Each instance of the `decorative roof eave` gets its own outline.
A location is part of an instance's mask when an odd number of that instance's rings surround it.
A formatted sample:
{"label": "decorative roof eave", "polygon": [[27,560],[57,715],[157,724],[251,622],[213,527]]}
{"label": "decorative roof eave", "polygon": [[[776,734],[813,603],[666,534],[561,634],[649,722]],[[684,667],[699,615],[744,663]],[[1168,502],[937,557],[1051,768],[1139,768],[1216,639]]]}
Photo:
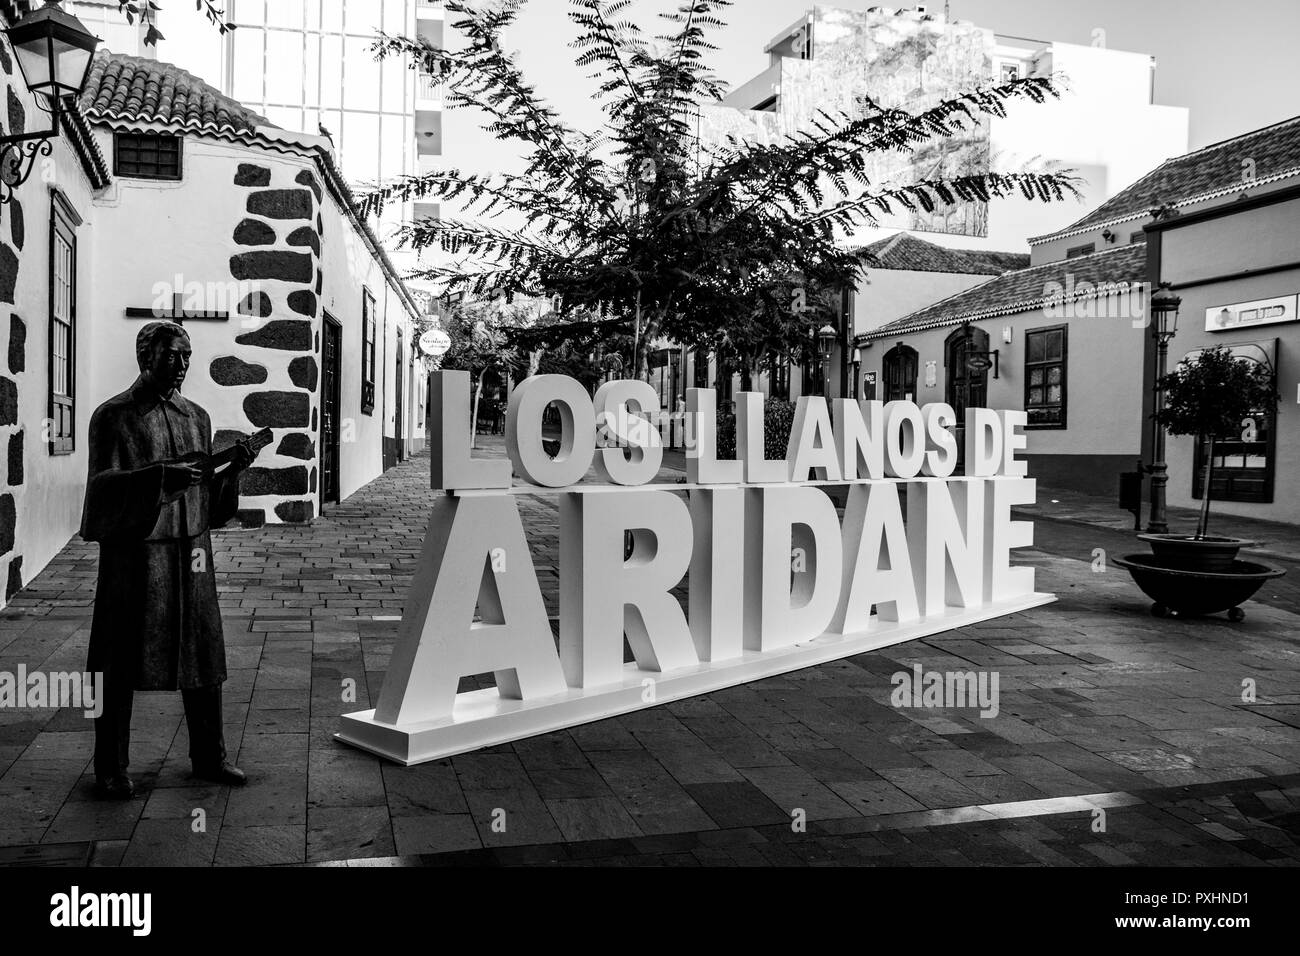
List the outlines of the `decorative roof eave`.
{"label": "decorative roof eave", "polygon": [[92,107],[84,112],[91,122],[100,123],[125,122],[151,124],[171,127],[181,131],[214,136],[235,135],[248,136],[256,134],[227,123],[219,124],[211,123],[184,122],[170,119],[163,113],[152,115],[138,114],[127,117],[108,110]]}
{"label": "decorative roof eave", "polygon": [[91,117],[92,123],[115,132],[169,132],[178,135],[196,135],[253,148],[266,149],[313,160],[320,169],[332,195],[344,211],[383,270],[391,288],[396,292],[413,320],[417,320],[422,313],[386,252],[369,225],[355,213],[356,200],[334,161],[328,149],[322,146],[295,142],[263,133],[258,130],[243,131],[227,126],[217,128],[209,124],[203,125],[153,119],[114,117],[97,110]]}
{"label": "decorative roof eave", "polygon": [[[1243,191],[1248,189],[1300,175],[1300,165],[1266,176],[1258,178],[1250,183],[1236,183],[1230,186],[1182,199],[1172,203],[1172,208],[1181,208]],[[1069,238],[1112,226],[1145,218],[1150,215],[1149,210],[1142,210],[1058,232],[1029,238],[1028,242],[1030,246],[1040,245],[1053,240]]]}
{"label": "decorative roof eave", "polygon": [[886,327],[857,334],[854,338],[856,344],[883,338],[897,337],[982,319],[994,318],[1034,310],[1066,305],[1087,300],[1102,298],[1141,290],[1143,283],[1139,281],[1131,283],[1125,282],[1096,286],[1094,291],[1079,293],[1069,296],[1043,297],[1010,303],[1000,306],[943,317],[903,328],[892,328]]}
{"label": "decorative roof eave", "polygon": [[[1130,280],[1095,282],[1086,279],[1087,289],[1077,287],[1072,295],[1034,296],[998,305],[946,314],[910,325],[903,325],[910,316],[903,316],[880,328],[856,334],[853,339],[857,345],[877,339],[895,337],[982,319],[994,318],[1041,308],[1126,293],[1145,288],[1144,278]],[[1125,245],[1097,252],[1077,259],[1045,263],[990,278],[988,282],[954,294],[938,302],[915,311],[913,315],[936,309],[944,303],[974,294],[991,283],[1002,281],[1019,273],[1042,271],[1049,278],[1052,270],[1058,268],[1065,262],[1093,261],[1133,252],[1133,245]]]}
{"label": "decorative roof eave", "polygon": [[79,160],[93,189],[102,189],[111,183],[112,177],[104,154],[94,137],[86,118],[75,102],[70,101],[68,106],[60,112],[62,128]]}

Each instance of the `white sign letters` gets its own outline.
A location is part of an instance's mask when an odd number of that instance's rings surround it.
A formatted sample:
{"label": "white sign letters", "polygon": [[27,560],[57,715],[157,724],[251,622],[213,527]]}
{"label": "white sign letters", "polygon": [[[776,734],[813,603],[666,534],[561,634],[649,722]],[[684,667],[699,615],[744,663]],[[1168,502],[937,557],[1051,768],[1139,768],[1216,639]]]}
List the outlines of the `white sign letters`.
{"label": "white sign letters", "polygon": [[[952,407],[800,397],[785,458],[767,458],[762,394],[736,394],[737,460],[719,459],[713,390],[687,390],[687,483],[656,483],[663,456],[657,394],[643,381],[607,382],[592,398],[575,380],[555,375],[534,376],[513,390],[507,414],[507,460],[470,457],[468,372],[433,372],[432,484],[439,492],[377,707],[342,717],[338,739],[406,764],[432,760],[818,664],[1051,602],[1053,596],[1034,592],[1034,569],[1011,565],[1011,549],[1032,544],[1032,524],[1011,519],[1011,507],[1033,502],[1035,487],[1022,460],[1024,413],[971,408],[965,420],[964,477],[954,477],[959,458]],[[559,633],[550,624],[516,501],[519,493],[559,496]],[[542,445],[542,417],[548,406],[559,410],[558,454],[549,455]],[[461,677],[494,673],[495,687],[458,694]],[[685,581],[685,603],[673,592]],[[592,468],[600,482],[582,483]]]}

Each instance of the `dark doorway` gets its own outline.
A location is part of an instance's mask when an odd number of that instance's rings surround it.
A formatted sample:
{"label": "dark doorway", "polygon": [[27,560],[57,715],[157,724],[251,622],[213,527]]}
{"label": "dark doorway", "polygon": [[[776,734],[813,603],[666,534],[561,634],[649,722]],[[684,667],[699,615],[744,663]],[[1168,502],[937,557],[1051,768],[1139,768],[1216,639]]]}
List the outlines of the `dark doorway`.
{"label": "dark doorway", "polygon": [[402,461],[406,458],[405,447],[403,413],[404,409],[404,351],[399,329],[399,337],[396,343],[395,409],[394,428],[395,433],[396,461]]}
{"label": "dark doorway", "polygon": [[964,446],[966,409],[987,406],[988,384],[988,368],[971,369],[970,364],[972,357],[981,356],[986,359],[989,348],[989,335],[979,328],[963,326],[949,335],[945,342],[945,356],[946,402],[954,409],[956,420],[954,431],[958,454],[958,467],[964,474]]}
{"label": "dark doorway", "polygon": [[883,400],[886,402],[898,400],[916,401],[918,365],[918,353],[911,347],[899,344],[885,354],[883,361]]}
{"label": "dark doorway", "polygon": [[321,403],[322,421],[320,460],[321,466],[321,492],[322,504],[339,502],[339,476],[340,448],[338,415],[340,402],[340,373],[342,326],[327,313],[324,318],[322,385]]}

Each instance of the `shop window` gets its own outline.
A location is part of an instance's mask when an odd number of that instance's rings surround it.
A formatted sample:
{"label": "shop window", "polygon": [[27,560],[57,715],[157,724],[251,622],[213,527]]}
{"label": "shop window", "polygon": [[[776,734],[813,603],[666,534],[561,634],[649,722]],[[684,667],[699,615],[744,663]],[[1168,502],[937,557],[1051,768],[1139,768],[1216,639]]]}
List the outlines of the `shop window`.
{"label": "shop window", "polygon": [[[1212,477],[1212,500],[1225,501],[1269,503],[1273,501],[1273,479],[1275,455],[1275,424],[1273,414],[1257,414],[1243,420],[1241,435],[1230,440],[1215,439],[1214,448],[1214,467]],[[1193,458],[1193,497],[1199,499],[1203,496],[1204,474],[1208,442],[1197,441]]]}
{"label": "shop window", "polygon": [[362,332],[363,336],[361,360],[362,379],[361,388],[361,412],[368,415],[373,413],[375,401],[376,353],[376,332],[375,299],[368,289],[363,291]]}
{"label": "shop window", "polygon": [[56,455],[71,454],[74,450],[76,375],[76,308],[77,300],[75,227],[80,221],[58,192],[52,198],[49,274],[50,278],[48,400],[49,417],[51,422],[50,453]]}
{"label": "shop window", "polygon": [[182,137],[164,134],[115,133],[115,162],[114,173],[120,177],[176,181],[182,178],[181,171]]}
{"label": "shop window", "polygon": [[1060,325],[1026,331],[1025,392],[1025,407],[1029,427],[1048,428],[1066,428],[1067,392],[1067,326]]}

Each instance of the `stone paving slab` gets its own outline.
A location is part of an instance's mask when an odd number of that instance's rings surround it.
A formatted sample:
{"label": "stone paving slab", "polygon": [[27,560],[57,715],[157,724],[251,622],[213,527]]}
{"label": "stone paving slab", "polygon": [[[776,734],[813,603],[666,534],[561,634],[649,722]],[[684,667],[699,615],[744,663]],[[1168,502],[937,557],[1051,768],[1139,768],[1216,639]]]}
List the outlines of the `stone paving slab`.
{"label": "stone paving slab", "polygon": [[[426,456],[398,466],[311,525],[218,531],[213,537],[231,668],[224,699],[227,743],[252,782],[239,791],[203,785],[189,777],[186,732],[178,694],[137,694],[131,764],[143,795],[120,805],[93,799],[90,723],[74,711],[0,710],[0,864],[40,858],[77,865],[412,865],[428,863],[607,865],[1294,865],[1300,853],[1300,617],[1278,606],[1252,602],[1244,625],[1217,619],[1156,621],[1126,576],[1049,553],[1054,521],[1038,522],[1039,548],[1020,553],[1056,604],[810,669],[410,769],[392,765],[333,741],[338,715],[374,705],[388,661],[432,501]],[[76,539],[0,615],[0,670],[81,669],[88,638],[97,549]],[[964,708],[894,708],[890,676],[916,664],[928,670],[997,671],[1001,683],[997,717]],[[556,620],[558,515],[553,497],[519,496],[549,613]],[[490,674],[464,679],[461,689],[488,686]],[[489,439],[481,455],[500,455],[499,439]],[[1246,680],[1255,682],[1255,701],[1241,699]]]}

